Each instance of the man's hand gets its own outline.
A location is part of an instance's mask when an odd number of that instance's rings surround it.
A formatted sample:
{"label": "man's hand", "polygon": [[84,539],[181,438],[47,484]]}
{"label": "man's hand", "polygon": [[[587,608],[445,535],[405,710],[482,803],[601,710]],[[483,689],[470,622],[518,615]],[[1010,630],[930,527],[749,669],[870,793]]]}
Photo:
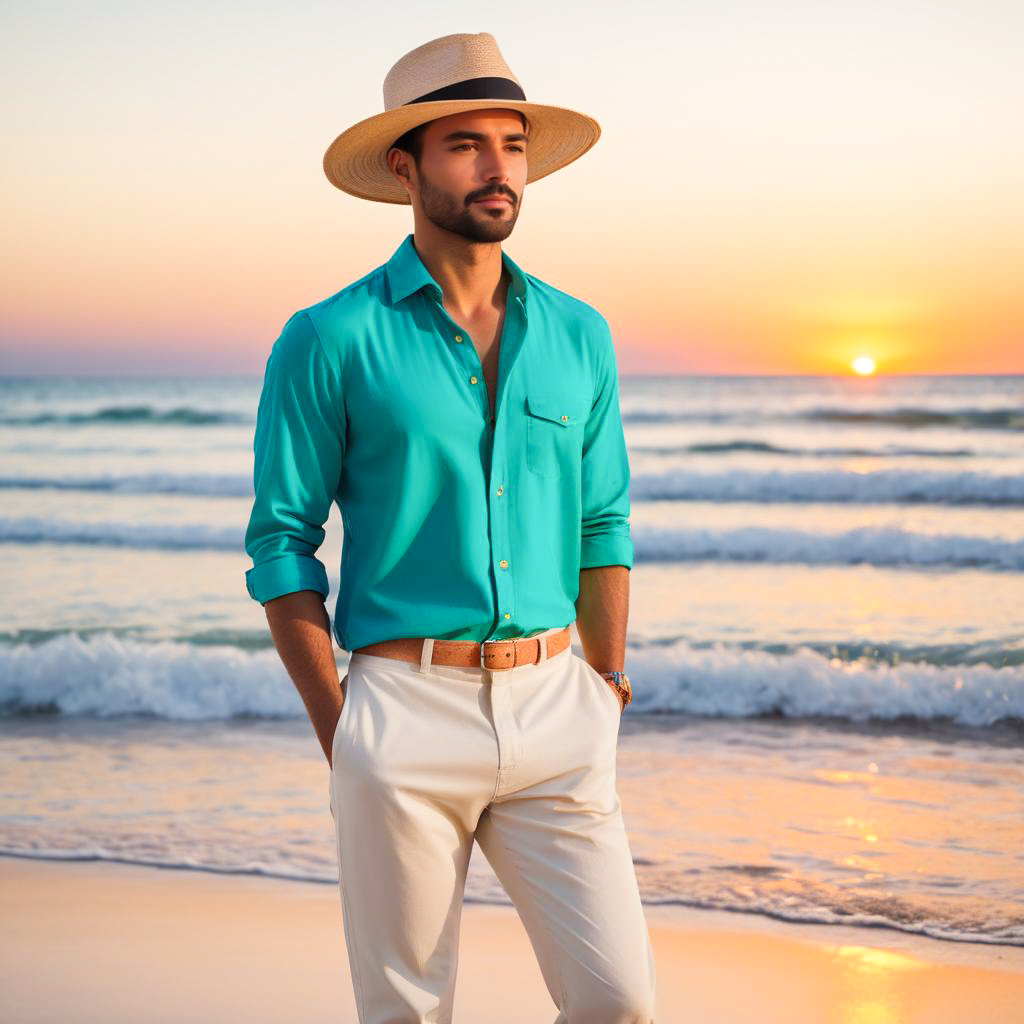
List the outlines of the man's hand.
{"label": "man's hand", "polygon": [[340,686],[328,614],[321,593],[313,590],[301,590],[268,601],[264,607],[276,649],[302,699],[330,766],[332,741],[344,700]]}

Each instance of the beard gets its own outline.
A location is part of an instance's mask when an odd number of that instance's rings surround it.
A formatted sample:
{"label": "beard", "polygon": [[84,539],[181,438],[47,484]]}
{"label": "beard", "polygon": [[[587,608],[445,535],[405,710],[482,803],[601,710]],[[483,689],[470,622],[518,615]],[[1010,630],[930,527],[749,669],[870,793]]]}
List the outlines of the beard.
{"label": "beard", "polygon": [[[424,215],[436,226],[473,242],[490,243],[504,241],[513,231],[519,212],[519,201],[510,188],[499,186],[471,194],[462,202],[451,194],[435,186],[420,171],[420,196]],[[476,213],[470,204],[474,201],[492,195],[504,196],[511,201],[510,215],[506,217],[503,209],[495,212],[482,207]]]}

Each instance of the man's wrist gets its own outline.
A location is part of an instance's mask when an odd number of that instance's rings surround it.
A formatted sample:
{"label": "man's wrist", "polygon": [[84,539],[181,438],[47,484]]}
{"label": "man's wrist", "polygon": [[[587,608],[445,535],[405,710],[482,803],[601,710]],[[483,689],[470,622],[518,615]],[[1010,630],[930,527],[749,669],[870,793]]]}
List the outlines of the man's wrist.
{"label": "man's wrist", "polygon": [[608,681],[611,686],[615,689],[619,697],[623,711],[632,699],[632,687],[628,674],[624,671],[618,670],[598,672],[599,674]]}

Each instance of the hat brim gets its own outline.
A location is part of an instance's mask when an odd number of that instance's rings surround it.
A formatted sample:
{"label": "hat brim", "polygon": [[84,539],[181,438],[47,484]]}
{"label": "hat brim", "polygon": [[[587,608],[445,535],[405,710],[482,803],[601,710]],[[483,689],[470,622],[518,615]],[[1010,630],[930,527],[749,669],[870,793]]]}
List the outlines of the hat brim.
{"label": "hat brim", "polygon": [[477,99],[473,100],[441,100],[405,105],[364,119],[339,134],[324,153],[323,166],[328,180],[337,188],[360,198],[395,204],[409,204],[408,194],[388,167],[385,154],[400,136],[417,125],[448,115],[474,110],[499,108],[521,111],[529,118],[530,127],[527,160],[528,167],[527,182],[535,181],[574,161],[594,145],[602,130],[593,118],[568,108],[515,100]]}

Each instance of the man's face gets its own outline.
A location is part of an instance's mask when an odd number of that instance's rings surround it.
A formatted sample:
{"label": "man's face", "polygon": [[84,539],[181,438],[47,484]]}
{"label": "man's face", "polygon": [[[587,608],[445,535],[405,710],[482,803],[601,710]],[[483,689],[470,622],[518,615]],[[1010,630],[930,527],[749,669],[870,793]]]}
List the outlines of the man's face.
{"label": "man's face", "polygon": [[504,108],[460,113],[437,119],[427,125],[422,137],[422,150],[418,169],[411,165],[410,173],[416,186],[422,214],[439,227],[475,242],[500,242],[510,235],[517,219],[527,175],[527,142],[522,119],[518,113]]}

